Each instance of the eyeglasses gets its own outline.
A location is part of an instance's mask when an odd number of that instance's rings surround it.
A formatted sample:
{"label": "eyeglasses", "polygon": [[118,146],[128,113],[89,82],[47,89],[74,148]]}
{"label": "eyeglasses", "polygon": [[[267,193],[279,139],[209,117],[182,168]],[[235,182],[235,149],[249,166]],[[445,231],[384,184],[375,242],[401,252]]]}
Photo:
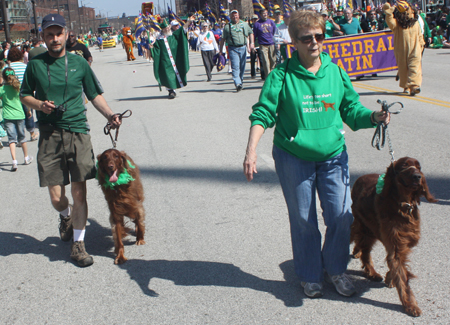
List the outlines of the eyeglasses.
{"label": "eyeglasses", "polygon": [[297,41],[298,40],[304,44],[309,44],[312,42],[313,38],[317,41],[315,42],[322,42],[325,38],[325,34],[323,33],[319,34],[311,35],[306,35],[301,37],[297,37]]}

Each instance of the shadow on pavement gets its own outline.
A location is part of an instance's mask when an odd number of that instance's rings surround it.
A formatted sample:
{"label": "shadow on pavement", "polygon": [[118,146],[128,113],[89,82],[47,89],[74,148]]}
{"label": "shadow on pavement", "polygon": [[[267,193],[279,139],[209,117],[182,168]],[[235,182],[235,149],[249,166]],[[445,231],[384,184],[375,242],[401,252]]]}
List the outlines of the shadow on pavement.
{"label": "shadow on pavement", "polygon": [[[28,234],[18,233],[0,232],[0,256],[7,256],[17,254],[31,254],[42,255],[46,257],[51,261],[64,261],[72,263],[76,266],[76,263],[70,259],[70,252],[71,242],[62,242],[59,237],[48,237],[42,241],[36,239]],[[86,249],[89,254],[94,255],[94,261],[96,256],[103,256],[111,258],[111,263],[113,263],[115,255],[112,249],[114,245],[112,239],[111,230],[100,225],[95,220],[89,219],[89,223],[86,229]],[[128,245],[134,244],[134,240],[133,236],[128,236],[123,244]],[[56,227],[54,232],[57,232]]]}
{"label": "shadow on pavement", "polygon": [[[154,260],[148,261],[135,259],[118,266],[122,269],[126,270],[129,275],[140,287],[143,293],[152,297],[158,297],[160,294],[151,288],[151,280],[155,278],[172,281],[176,286],[215,286],[237,288],[245,288],[268,293],[283,302],[286,307],[301,307],[304,299],[309,299],[304,294],[299,281],[294,272],[294,264],[292,260],[281,263],[280,268],[284,275],[284,281],[270,280],[263,279],[243,271],[238,267],[229,263],[198,261]],[[385,309],[402,312],[404,308],[399,304],[384,303],[361,297],[364,293],[372,289],[386,288],[384,284],[371,282],[366,279],[357,279],[353,276],[358,293],[350,298],[340,296],[331,284],[325,284],[323,299],[336,300],[354,304],[366,304]],[[355,273],[349,270],[349,274]],[[357,272],[358,276],[363,272]]]}
{"label": "shadow on pavement", "polygon": [[168,94],[161,96],[156,96],[142,97],[124,98],[118,99],[114,99],[117,101],[144,101],[149,100],[164,99],[168,99]]}
{"label": "shadow on pavement", "polygon": [[[161,168],[157,167],[153,168],[147,167],[140,167],[141,177],[146,178],[152,176],[163,178],[180,179],[191,179],[220,182],[229,183],[233,183],[237,182],[242,183],[247,183],[247,182],[242,169],[231,169],[219,168],[215,169],[209,168],[210,169],[200,168],[187,168],[169,167]],[[278,177],[274,171],[270,170],[266,170],[261,168],[260,172],[254,175],[253,183],[266,183],[279,184]]]}
{"label": "shadow on pavement", "polygon": [[266,280],[245,272],[239,268],[232,264],[227,263],[200,261],[180,261],[158,260],[149,261],[139,260],[129,260],[119,267],[127,271],[131,279],[135,280],[144,294],[155,297],[160,295],[151,288],[151,279],[156,278],[172,281],[175,285],[184,286],[215,286],[239,288],[247,288],[272,294],[278,299],[282,300],[286,306],[293,307],[297,307],[302,305],[302,294],[296,286],[284,281],[280,281]]}
{"label": "shadow on pavement", "polygon": [[233,88],[234,89],[211,89],[193,90],[185,90],[182,92],[191,93],[189,92],[196,93],[203,93],[220,92],[235,92],[237,91]]}
{"label": "shadow on pavement", "polygon": [[159,87],[159,86],[158,84],[155,84],[151,85],[142,86],[132,87],[136,89],[139,88],[146,88]]}

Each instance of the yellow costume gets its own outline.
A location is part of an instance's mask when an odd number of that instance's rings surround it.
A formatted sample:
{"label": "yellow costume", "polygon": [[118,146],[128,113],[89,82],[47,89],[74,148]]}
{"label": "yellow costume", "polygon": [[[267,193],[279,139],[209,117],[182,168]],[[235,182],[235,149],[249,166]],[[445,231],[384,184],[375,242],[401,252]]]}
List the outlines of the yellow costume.
{"label": "yellow costume", "polygon": [[135,60],[136,58],[134,57],[133,50],[133,43],[135,42],[135,38],[134,37],[131,33],[131,31],[130,27],[125,27],[122,29],[123,41],[122,39],[127,55],[127,61]]}
{"label": "yellow costume", "polygon": [[383,4],[383,9],[386,15],[386,22],[389,27],[394,33],[394,52],[398,66],[399,82],[399,86],[404,88],[405,93],[408,89],[412,96],[420,92],[422,80],[422,67],[421,63],[422,57],[422,52],[425,45],[419,23],[415,17],[415,12],[406,1],[398,1],[396,7],[391,7],[389,3]]}

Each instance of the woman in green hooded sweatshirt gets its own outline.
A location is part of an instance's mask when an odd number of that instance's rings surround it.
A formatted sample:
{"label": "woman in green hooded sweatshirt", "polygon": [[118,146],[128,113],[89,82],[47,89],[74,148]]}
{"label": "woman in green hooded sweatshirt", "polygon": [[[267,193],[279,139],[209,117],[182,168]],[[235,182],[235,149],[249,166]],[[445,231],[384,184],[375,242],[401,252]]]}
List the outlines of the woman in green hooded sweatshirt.
{"label": "woman in green hooded sweatshirt", "polygon": [[[355,293],[355,288],[345,273],[349,254],[350,228],[352,221],[349,173],[343,126],[344,121],[352,130],[374,127],[379,120],[387,124],[390,116],[383,111],[373,112],[362,105],[346,72],[333,63],[328,55],[322,51],[325,29],[325,22],[319,14],[311,11],[297,11],[292,14],[288,32],[297,50],[291,58],[275,68],[267,78],[261,92],[258,103],[253,106],[253,112],[250,116],[251,126],[244,164],[244,172],[248,181],[251,181],[256,170],[256,147],[266,128],[275,126],[273,153],[276,169],[287,205],[289,214],[295,270],[308,297],[319,297],[323,295],[324,270],[340,295],[349,296]],[[320,200],[325,224],[327,228],[324,244],[321,248],[321,234],[318,227],[315,197],[316,189]]]}

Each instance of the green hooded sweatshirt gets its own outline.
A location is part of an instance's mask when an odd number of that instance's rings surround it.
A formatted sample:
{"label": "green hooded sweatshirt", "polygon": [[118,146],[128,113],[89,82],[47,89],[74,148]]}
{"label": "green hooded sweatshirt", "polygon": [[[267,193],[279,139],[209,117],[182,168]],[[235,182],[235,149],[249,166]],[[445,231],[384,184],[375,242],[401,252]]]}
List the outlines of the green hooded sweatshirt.
{"label": "green hooded sweatshirt", "polygon": [[359,101],[359,96],[353,88],[349,77],[346,72],[333,63],[327,53],[321,52],[321,67],[315,75],[304,68],[300,63],[297,52],[294,52],[291,59],[287,60],[272,71],[266,80],[257,103],[253,107],[253,112],[249,118],[253,125],[261,125],[265,129],[276,125],[274,135],[274,144],[281,149],[301,159],[309,161],[322,161],[330,159],[346,149],[343,126],[343,121],[354,131],[363,128],[373,128],[370,118],[372,111],[364,107]]}

